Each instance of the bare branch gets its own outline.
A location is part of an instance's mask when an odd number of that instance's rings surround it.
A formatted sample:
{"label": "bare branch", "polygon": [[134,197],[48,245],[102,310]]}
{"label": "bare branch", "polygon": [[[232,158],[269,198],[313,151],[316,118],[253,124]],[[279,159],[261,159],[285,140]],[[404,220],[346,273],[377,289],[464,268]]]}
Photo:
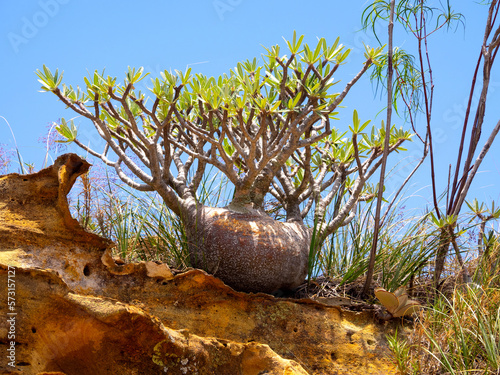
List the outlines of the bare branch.
{"label": "bare branch", "polygon": [[470,172],[462,190],[456,202],[455,209],[453,212],[454,215],[458,215],[460,211],[462,205],[465,200],[467,194],[470,186],[476,174],[478,169],[491,146],[500,129],[500,120],[494,128],[476,160]]}

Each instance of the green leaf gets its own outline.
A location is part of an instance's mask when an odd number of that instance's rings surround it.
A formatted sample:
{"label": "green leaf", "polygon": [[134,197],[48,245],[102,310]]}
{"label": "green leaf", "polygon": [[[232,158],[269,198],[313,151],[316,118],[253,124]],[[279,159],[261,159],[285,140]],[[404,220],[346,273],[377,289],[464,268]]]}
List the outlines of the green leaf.
{"label": "green leaf", "polygon": [[355,111],[354,109],[353,114],[353,126],[355,130],[356,134],[358,131],[359,124],[360,122],[359,117],[356,109]]}
{"label": "green leaf", "polygon": [[350,53],[351,50],[349,49],[348,49],[341,54],[338,54],[336,59],[336,63],[341,64],[343,63]]}
{"label": "green leaf", "polygon": [[303,169],[299,168],[296,173],[296,174],[294,178],[294,186],[297,187],[299,186],[302,181],[304,177],[304,173]]}
{"label": "green leaf", "polygon": [[235,150],[235,147],[231,144],[228,142],[227,138],[224,138],[223,143],[223,148],[227,155],[230,157],[234,154]]}
{"label": "green leaf", "polygon": [[372,120],[367,120],[369,121],[364,122],[359,129],[359,132],[362,132],[368,125],[371,121]]}
{"label": "green leaf", "polygon": [[324,38],[320,38],[317,45],[313,55],[313,58],[316,62],[318,59],[318,58],[323,46],[323,42],[326,40]]}
{"label": "green leaf", "polygon": [[279,100],[275,102],[269,110],[270,113],[271,111],[271,113],[276,111],[281,103],[281,101]]}
{"label": "green leaf", "polygon": [[291,43],[285,39],[286,42],[291,53],[293,54],[297,54],[299,51],[300,46],[304,37],[304,35],[301,35],[297,41],[297,38],[296,31],[294,31],[293,36],[292,43]]}
{"label": "green leaf", "polygon": [[191,76],[191,72],[192,68],[188,68],[186,72],[184,73],[180,71],[176,70],[175,71],[180,78],[182,85],[186,85],[190,80]]}
{"label": "green leaf", "polygon": [[294,109],[296,108],[299,101],[301,97],[302,93],[303,92],[299,92],[295,97],[295,98],[289,100],[287,104],[287,108],[290,109]]}
{"label": "green leaf", "polygon": [[129,83],[134,84],[140,81],[149,75],[149,73],[143,74],[144,68],[142,67],[136,70],[136,68],[131,68],[129,65],[128,70],[126,74],[126,79]]}
{"label": "green leaf", "polygon": [[68,124],[64,118],[61,119],[61,125],[60,123],[57,127],[56,125],[56,130],[61,136],[65,138],[65,140],[56,141],[56,142],[65,143],[69,143],[74,142],[77,136],[77,129],[75,125],[74,124],[73,120],[69,121],[69,127]]}
{"label": "green leaf", "polygon": [[35,72],[38,77],[39,77],[38,81],[42,84],[41,91],[52,91],[56,89],[62,81],[64,71],[59,75],[57,68],[54,75],[53,75],[51,71],[43,64],[43,72],[37,69]]}

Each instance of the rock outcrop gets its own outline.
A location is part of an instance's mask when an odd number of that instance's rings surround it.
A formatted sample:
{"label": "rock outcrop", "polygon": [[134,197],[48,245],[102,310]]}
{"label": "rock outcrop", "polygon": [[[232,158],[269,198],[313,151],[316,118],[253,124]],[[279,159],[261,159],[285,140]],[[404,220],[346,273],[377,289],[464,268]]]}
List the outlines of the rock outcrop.
{"label": "rock outcrop", "polygon": [[[87,171],[90,165],[75,155],[70,154],[59,157],[53,166],[31,175],[12,174],[0,177],[0,299],[13,304],[1,304],[0,337],[0,374],[142,374],[397,374],[384,335],[393,329],[393,323],[378,324],[370,311],[356,312],[310,300],[279,299],[267,294],[248,294],[235,291],[216,278],[200,270],[192,270],[173,276],[166,265],[153,262],[119,265],[111,258],[109,241],[84,231],[70,215],[66,196],[78,175]],[[13,362],[6,358],[5,354],[13,353]]]}
{"label": "rock outcrop", "polygon": [[[201,337],[184,330],[175,330],[167,327],[157,318],[137,307],[119,302],[115,299],[73,293],[55,271],[27,268],[15,268],[16,295],[15,322],[15,368],[27,374],[38,374],[42,372],[57,371],[70,375],[149,374],[224,374],[231,375],[240,373],[257,374],[267,370],[269,374],[307,374],[297,363],[280,357],[267,345],[254,342],[248,343],[239,343],[212,337]],[[9,327],[1,327],[2,342],[8,337]],[[8,273],[8,267],[1,265],[0,272],[3,281]],[[2,370],[9,369],[8,363]]]}

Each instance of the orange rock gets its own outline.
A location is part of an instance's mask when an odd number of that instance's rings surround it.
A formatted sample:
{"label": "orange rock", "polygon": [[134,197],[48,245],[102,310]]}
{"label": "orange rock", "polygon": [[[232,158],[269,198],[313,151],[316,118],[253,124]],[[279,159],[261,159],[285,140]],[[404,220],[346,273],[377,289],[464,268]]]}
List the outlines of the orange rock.
{"label": "orange rock", "polygon": [[[396,374],[396,368],[390,356],[385,337],[398,323],[393,321],[379,326],[371,311],[355,312],[309,300],[278,299],[266,294],[249,294],[235,291],[216,278],[200,270],[191,270],[173,277],[166,266],[150,262],[118,265],[110,255],[111,242],[85,231],[70,217],[65,195],[79,173],[83,173],[89,166],[75,155],[66,155],[57,159],[55,165],[32,175],[15,175],[0,176],[0,300],[7,301],[7,282],[9,267],[15,267],[16,337],[16,364],[26,375],[54,371],[69,374],[156,374],[164,372],[176,374],[255,374],[361,374]],[[6,319],[0,321],[0,350],[5,354],[9,330]],[[1,304],[0,314],[6,317],[5,305]],[[1,361],[0,371],[10,371]]]}
{"label": "orange rock", "polygon": [[[108,298],[81,295],[72,293],[56,272],[43,270],[16,268],[15,280],[16,286],[16,308],[15,353],[17,368],[28,374],[59,372],[73,375],[146,374],[172,373],[177,374],[224,374],[231,375],[241,373],[256,374],[264,372],[271,374],[307,374],[296,362],[281,358],[266,345],[255,343],[244,344],[213,338],[199,337],[186,331],[178,331],[168,328],[157,318],[136,307]],[[8,268],[0,265],[0,278],[5,286]],[[0,326],[2,342],[5,338],[4,327]],[[6,299],[3,289],[0,296]]]}

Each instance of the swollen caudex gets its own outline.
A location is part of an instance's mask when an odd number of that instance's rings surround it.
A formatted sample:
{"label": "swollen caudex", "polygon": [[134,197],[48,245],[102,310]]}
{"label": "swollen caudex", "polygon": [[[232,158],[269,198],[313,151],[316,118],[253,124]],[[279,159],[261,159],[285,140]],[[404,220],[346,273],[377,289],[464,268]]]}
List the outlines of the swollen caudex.
{"label": "swollen caudex", "polygon": [[191,228],[188,232],[191,260],[192,265],[213,274],[235,289],[243,291],[254,292],[258,291],[271,293],[279,289],[293,289],[300,285],[306,277],[310,238],[310,231],[299,223],[287,223],[276,221],[269,217],[260,215],[256,213],[240,213],[224,208],[198,207],[195,215],[191,215],[187,227]]}

